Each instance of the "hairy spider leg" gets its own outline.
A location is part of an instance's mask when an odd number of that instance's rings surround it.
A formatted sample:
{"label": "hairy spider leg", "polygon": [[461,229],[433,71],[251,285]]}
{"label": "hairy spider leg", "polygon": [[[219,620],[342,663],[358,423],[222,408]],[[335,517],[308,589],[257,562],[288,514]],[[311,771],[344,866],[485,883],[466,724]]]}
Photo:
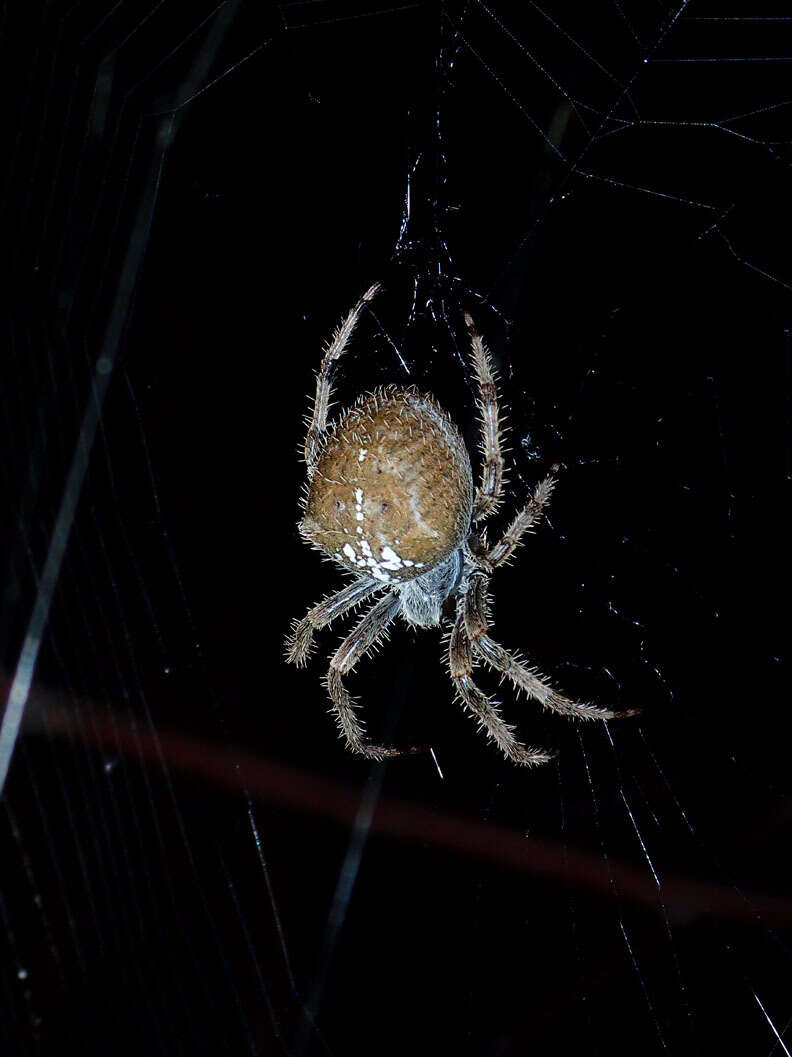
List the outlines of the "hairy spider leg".
{"label": "hairy spider leg", "polygon": [[325,682],[332,704],[338,729],[350,750],[371,759],[380,759],[402,755],[402,750],[371,744],[365,740],[365,726],[357,717],[354,706],[355,702],[345,689],[341,677],[355,667],[359,660],[381,640],[401,608],[401,600],[398,595],[390,592],[372,606],[354,629],[343,641],[332,658]]}
{"label": "hairy spider leg", "polygon": [[488,575],[477,569],[471,574],[468,587],[462,599],[465,627],[475,655],[489,666],[503,675],[519,690],[524,691],[528,697],[536,700],[544,707],[558,713],[584,720],[607,720],[635,715],[635,710],[617,712],[594,705],[574,702],[558,693],[537,669],[528,667],[518,655],[509,651],[489,637],[487,620],[488,594]]}
{"label": "hairy spider leg", "polygon": [[335,364],[341,357],[353,333],[364,306],[374,298],[380,289],[380,283],[374,283],[364,294],[335,331],[325,348],[320,366],[316,375],[316,388],[312,416],[307,430],[304,448],[304,456],[309,481],[313,478],[326,432],[328,410],[332,392],[332,377]]}
{"label": "hairy spider leg", "polygon": [[471,678],[474,662],[470,643],[465,625],[464,599],[459,598],[457,616],[450,635],[447,655],[450,675],[456,691],[464,706],[477,721],[478,726],[507,758],[521,765],[534,766],[548,762],[554,757],[553,753],[526,746],[516,739],[514,727],[504,721],[499,710],[499,703],[485,695]]}
{"label": "hairy spider leg", "polygon": [[534,530],[551,496],[556,483],[556,463],[548,476],[540,482],[524,507],[517,514],[498,543],[489,549],[486,555],[486,564],[491,568],[507,563],[527,533]]}
{"label": "hairy spider leg", "polygon": [[464,318],[471,341],[471,357],[478,390],[477,405],[480,417],[481,435],[480,448],[483,458],[479,484],[476,490],[473,513],[473,522],[483,521],[496,512],[501,503],[504,464],[501,447],[502,436],[497,383],[490,355],[470,315],[465,313]]}
{"label": "hairy spider leg", "polygon": [[372,594],[382,589],[382,584],[368,580],[359,579],[339,591],[327,596],[309,610],[301,620],[295,620],[292,625],[292,630],[286,642],[286,657],[288,662],[300,666],[305,665],[313,647],[313,632],[327,626],[346,613]]}

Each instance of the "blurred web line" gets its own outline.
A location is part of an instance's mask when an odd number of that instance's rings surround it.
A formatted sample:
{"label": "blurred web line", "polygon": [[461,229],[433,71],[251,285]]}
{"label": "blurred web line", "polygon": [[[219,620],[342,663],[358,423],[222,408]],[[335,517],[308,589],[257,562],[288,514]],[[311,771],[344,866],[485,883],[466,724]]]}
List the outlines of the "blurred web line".
{"label": "blurred web line", "polygon": [[[577,737],[584,764],[585,772],[591,796],[594,826],[599,841],[601,854],[606,866],[610,890],[613,895],[616,914],[620,930],[648,1009],[653,1021],[658,1041],[663,1050],[669,1049],[661,1027],[659,1016],[651,997],[645,977],[637,958],[626,927],[621,905],[621,897],[612,868],[600,818],[599,804],[583,737],[578,728]],[[649,865],[654,875],[654,869],[650,860]]]}
{"label": "blurred web line", "polygon": [[35,602],[11,685],[0,731],[0,795],[3,790],[17,740],[54,594],[83,486],[97,430],[145,249],[156,202],[164,158],[173,134],[173,119],[165,124],[160,142],[163,144],[158,165],[152,168],[152,176],[141,198],[133,225],[108,326],[99,356],[95,364],[90,391],[39,584]]}
{"label": "blurred web line", "polygon": [[783,1040],[770,1016],[766,1010],[758,995],[753,991],[753,996],[777,1040],[777,1042],[781,1047],[786,1057],[792,1057],[789,1050]]}
{"label": "blurred web line", "polygon": [[[289,986],[305,1017],[309,1020],[316,1038],[327,1054],[333,1053],[306,1007],[296,981],[269,867],[253,806],[253,798],[246,769],[236,756],[228,761],[227,768],[239,778],[241,792],[247,804],[247,814],[259,864],[263,877]],[[199,656],[204,664],[192,610],[160,502],[160,492],[140,407],[131,379],[124,373],[128,396],[134,412],[148,475],[157,526],[162,537],[184,610]],[[270,1019],[274,1036],[283,1043],[279,1017],[268,992],[259,955],[230,873],[218,849],[234,909]],[[157,760],[166,774],[175,812],[182,830],[184,845],[192,859],[189,838],[184,828],[170,777],[174,762],[149,716],[150,739],[154,743],[147,749],[138,736],[135,747],[138,761],[142,763],[149,757]],[[199,872],[193,863],[193,870],[212,929],[211,912],[205,898]],[[219,953],[222,947],[218,936],[217,944]],[[142,591],[143,577],[138,574]],[[116,750],[125,751],[119,743]],[[201,969],[196,956],[196,969]],[[112,711],[107,718],[112,719]]]}
{"label": "blurred web line", "polygon": [[[277,934],[287,976],[293,994],[301,1006],[303,1020],[308,1022],[311,1029],[327,1054],[333,1054],[331,1049],[319,1028],[310,1010],[299,992],[289,954],[282,922],[268,865],[254,812],[252,799],[245,785],[245,792],[248,802],[248,818],[255,844],[260,866],[264,877]],[[254,951],[251,946],[251,955],[255,957]],[[239,915],[242,916],[242,910],[239,906]]]}
{"label": "blurred web line", "polygon": [[[6,780],[22,723],[55,591],[60,586],[63,560],[75,527],[75,518],[98,435],[103,433],[102,413],[123,335],[128,323],[158,201],[163,167],[176,133],[176,120],[171,116],[153,122],[152,148],[126,241],[117,284],[98,357],[95,362],[77,439],[51,536],[42,575],[38,580],[35,602],[11,684],[0,733],[0,793]],[[96,913],[99,905],[115,924],[115,929],[123,928],[122,918],[113,913],[113,893],[120,891],[121,880],[112,853],[113,843],[108,833],[101,796],[89,796],[79,771],[84,802],[97,804],[100,824],[97,830],[95,812],[87,813],[87,823],[98,855],[115,866],[115,888],[111,876],[109,887],[103,870],[98,898],[88,872],[78,825],[57,759],[52,764],[65,793],[64,802],[85,889],[91,896],[89,903],[100,951],[105,950],[105,937]],[[196,87],[204,81],[240,4],[238,0],[215,8],[216,18],[201,49],[176,88],[175,97],[194,97]],[[162,995],[157,986],[155,968],[135,959],[133,970],[152,1016],[159,1045],[165,1047],[165,1036],[171,1033],[172,1010],[162,1005]],[[122,840],[123,857],[122,874],[130,888],[140,941],[146,934],[141,901],[129,860],[126,840]],[[78,963],[85,974],[85,964],[68,897],[68,889],[60,879]],[[40,799],[37,781],[26,755],[29,783],[44,832],[48,832],[47,816]],[[191,951],[206,1002],[214,1002],[189,936],[184,934],[185,946]],[[246,1025],[250,1051],[255,1052],[252,1032],[237,989],[234,993],[240,1021]],[[52,836],[46,841],[55,875],[62,877]],[[145,854],[133,799],[130,794],[138,852]],[[47,936],[51,934],[43,901],[37,900],[39,918]],[[17,826],[12,827],[22,863],[29,862]],[[92,114],[106,104],[106,92],[95,91]],[[61,956],[52,938],[47,945],[60,974]],[[135,159],[139,134],[145,120],[155,115],[141,115],[130,158]],[[186,994],[177,976],[175,980],[180,1001],[188,1011]],[[29,560],[35,565],[24,523],[21,527]],[[115,795],[110,797],[115,823],[120,824]],[[32,892],[39,891],[30,867],[26,867]],[[98,529],[101,554],[109,561],[102,534]],[[153,815],[162,852],[165,847],[154,811]],[[148,775],[144,772],[147,792],[154,807]],[[85,618],[85,607],[79,604],[75,610]],[[29,490],[36,490],[37,482],[30,477]],[[58,643],[52,642],[55,657],[59,657]],[[108,244],[118,237],[115,227]],[[103,82],[101,66],[96,84]],[[80,584],[72,585],[79,598]],[[88,766],[84,772],[93,776],[93,768]],[[168,1048],[178,1044],[174,1037]]]}
{"label": "blurred web line", "polygon": [[[150,168],[132,224],[118,284],[100,353],[95,363],[90,390],[42,572],[39,578],[35,602],[12,680],[0,729],[0,796],[3,791],[18,738],[55,590],[57,586],[66,549],[68,545],[104,404],[146,249],[157,201],[164,161],[176,131],[175,115],[160,120],[155,140],[160,157]],[[217,8],[215,23],[207,41],[176,91],[176,98],[192,98],[205,78],[223,38],[228,31],[242,0],[234,0]]]}
{"label": "blurred web line", "polygon": [[308,1039],[308,1027],[312,1027],[319,1010],[337,945],[358,875],[363,854],[371,830],[374,815],[382,790],[386,768],[381,764],[374,764],[359,804],[348,842],[346,854],[341,867],[328,914],[313,985],[296,1033],[293,1046],[296,1057],[305,1053]]}
{"label": "blurred web line", "polygon": [[610,727],[605,723],[604,729],[613,753],[620,798],[626,811],[657,889],[658,900],[673,961],[683,1007],[686,1014],[686,1023],[693,1029],[693,1012],[690,1004],[688,990],[683,974],[676,942],[675,942],[667,905],[660,878],[636,819],[631,802],[626,793],[617,750]]}

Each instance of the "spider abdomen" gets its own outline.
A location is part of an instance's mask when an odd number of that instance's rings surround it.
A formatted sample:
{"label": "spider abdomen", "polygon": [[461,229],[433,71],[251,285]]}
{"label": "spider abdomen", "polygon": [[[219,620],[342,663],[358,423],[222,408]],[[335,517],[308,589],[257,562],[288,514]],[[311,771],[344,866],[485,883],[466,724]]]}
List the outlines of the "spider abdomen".
{"label": "spider abdomen", "polygon": [[349,568],[385,582],[400,582],[420,576],[457,549],[470,531],[473,499],[473,482],[469,456],[455,425],[434,399],[411,388],[390,387],[364,396],[341,417],[327,438],[308,489],[301,533],[311,542]]}

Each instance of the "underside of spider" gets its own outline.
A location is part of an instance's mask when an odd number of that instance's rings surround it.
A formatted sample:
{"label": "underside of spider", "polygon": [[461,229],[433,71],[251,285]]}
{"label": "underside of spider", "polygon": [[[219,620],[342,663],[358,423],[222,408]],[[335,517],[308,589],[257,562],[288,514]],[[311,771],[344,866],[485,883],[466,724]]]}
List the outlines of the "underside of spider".
{"label": "underside of spider", "polygon": [[523,745],[501,715],[498,703],[479,689],[471,676],[477,663],[490,668],[547,709],[578,719],[602,721],[635,714],[635,710],[620,712],[573,701],[558,693],[544,676],[488,635],[489,581],[496,568],[507,563],[527,533],[534,531],[555,485],[555,465],[495,544],[489,547],[478,530],[501,505],[504,468],[497,387],[490,356],[470,316],[466,314],[480,419],[482,464],[478,486],[474,489],[470,458],[455,425],[433,397],[411,388],[391,387],[365,394],[330,427],[327,418],[334,368],[346,348],[364,307],[380,290],[377,283],[367,291],[328,341],[317,375],[315,397],[304,448],[308,479],[300,531],[307,541],[356,575],[352,583],[321,601],[293,626],[287,645],[287,660],[305,665],[313,646],[313,634],[368,600],[374,601],[333,655],[325,681],[339,731],[351,751],[376,760],[399,755],[404,751],[370,743],[342,679],[382,639],[397,616],[418,627],[451,626],[445,642],[448,670],[459,699],[506,758],[527,767],[549,761],[555,753]]}

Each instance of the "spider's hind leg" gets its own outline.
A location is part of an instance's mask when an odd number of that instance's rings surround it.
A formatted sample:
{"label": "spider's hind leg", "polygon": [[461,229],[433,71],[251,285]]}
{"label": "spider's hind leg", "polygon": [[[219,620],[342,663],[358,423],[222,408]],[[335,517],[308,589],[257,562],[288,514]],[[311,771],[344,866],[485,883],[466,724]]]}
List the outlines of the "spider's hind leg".
{"label": "spider's hind leg", "polygon": [[466,709],[474,716],[480,727],[508,760],[526,766],[535,766],[548,762],[554,758],[554,753],[526,746],[517,740],[514,734],[514,727],[504,721],[498,709],[497,702],[486,696],[471,678],[474,662],[470,642],[464,624],[464,613],[461,606],[451,632],[448,647],[449,672],[455,688]]}
{"label": "spider's hind leg", "polygon": [[368,758],[379,760],[400,755],[400,751],[394,748],[376,745],[366,741],[364,726],[357,716],[354,706],[355,702],[344,686],[339,671],[331,667],[325,678],[325,685],[332,702],[337,726],[350,751]]}
{"label": "spider's hind leg", "polygon": [[353,669],[361,658],[379,642],[401,608],[401,599],[398,594],[390,593],[372,606],[355,628],[343,641],[331,660],[325,683],[332,702],[333,710],[339,731],[351,751],[369,758],[378,759],[402,755],[402,750],[372,744],[366,741],[364,724],[357,717],[353,699],[343,685],[342,676]]}

